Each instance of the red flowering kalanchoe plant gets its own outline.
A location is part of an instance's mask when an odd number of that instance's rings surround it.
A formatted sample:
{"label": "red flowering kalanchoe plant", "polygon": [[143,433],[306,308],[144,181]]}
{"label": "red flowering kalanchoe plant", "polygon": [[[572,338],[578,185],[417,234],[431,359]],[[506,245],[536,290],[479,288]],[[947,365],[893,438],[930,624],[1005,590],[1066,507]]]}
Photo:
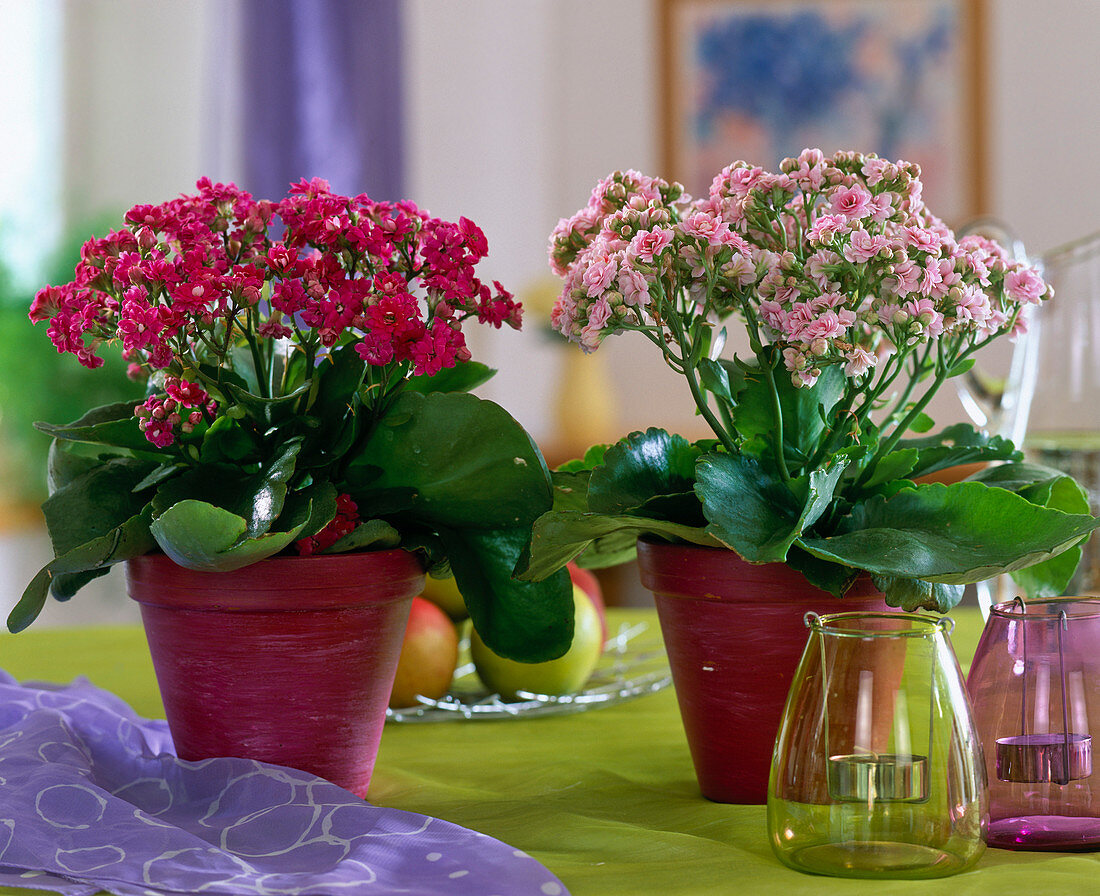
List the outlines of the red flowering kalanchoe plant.
{"label": "red flowering kalanchoe plant", "polygon": [[552,504],[551,484],[543,459],[524,430],[501,407],[467,393],[493,372],[470,358],[461,327],[466,321],[519,328],[522,309],[500,285],[486,286],[474,271],[489,249],[481,229],[463,217],[457,224],[432,217],[409,202],[389,203],[333,194],[324,181],[300,182],[279,202],[256,200],[238,188],[203,179],[194,195],[129,210],[124,228],[84,244],[73,282],[40,290],[30,311],[32,321],[49,321],[48,334],[58,349],[94,369],[102,343],[120,341],[132,376],[148,381],[146,401],[98,407],[71,425],[39,425],[55,438],[50,464],[52,494],[43,507],[57,556],[36,577],[9,618],[9,628],[20,630],[36,618],[50,590],[63,599],[119,561],[159,548],[183,566],[204,570],[231,570],[286,550],[304,554],[397,546],[422,551],[430,567],[451,566],[479,632],[499,653],[534,660],[561,654],[570,642],[571,590],[564,572],[549,585],[521,583],[511,576],[533,520]]}
{"label": "red flowering kalanchoe plant", "polygon": [[[868,572],[894,605],[946,609],[959,600],[964,584],[1012,571],[1023,591],[1060,594],[1080,557],[1076,545],[1097,526],[1081,488],[1059,472],[1025,463],[1012,443],[959,424],[929,436],[928,401],[945,381],[970,369],[974,353],[998,337],[1024,331],[1027,309],[1051,297],[1037,269],[976,234],[959,238],[924,205],[918,166],[846,151],[829,158],[808,149],[773,173],[740,161],[717,174],[706,197],[692,201],[679,185],[633,171],[614,173],[597,186],[586,208],[559,223],[550,240],[551,267],[565,281],[552,321],[565,336],[593,352],[609,334],[631,331],[644,335],[684,380],[714,437],[693,443],[657,429],[634,433],[612,446],[599,446],[555,474],[560,488],[555,508],[537,521],[524,574],[533,580],[581,553],[588,566],[622,561],[640,535],[729,547],[750,562],[785,562],[834,595],[843,594],[861,571]],[[736,317],[744,324],[749,356],[722,358],[726,319]],[[921,481],[947,468],[970,463],[993,464],[965,481],[947,485]]]}

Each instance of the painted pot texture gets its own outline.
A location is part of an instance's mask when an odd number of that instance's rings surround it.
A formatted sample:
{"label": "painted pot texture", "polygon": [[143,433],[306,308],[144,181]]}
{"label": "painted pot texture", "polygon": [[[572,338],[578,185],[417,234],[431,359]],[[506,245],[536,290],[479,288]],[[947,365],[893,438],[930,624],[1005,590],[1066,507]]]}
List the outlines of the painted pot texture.
{"label": "painted pot texture", "polygon": [[851,611],[884,611],[890,609],[867,577],[861,576],[841,600],[813,586],[799,573],[783,564],[750,564],[730,550],[638,540],[638,560],[642,583],[654,596],[685,731],[702,795],[719,803],[766,804],[771,759],[785,702],[809,635],[803,617],[811,611],[820,615]]}
{"label": "painted pot texture", "polygon": [[400,549],[375,552],[304,557],[274,557],[235,571],[219,573],[188,571],[161,554],[146,555],[126,562],[129,594],[139,604],[169,726],[179,757],[190,760],[224,756],[254,759],[311,772],[365,797],[373,769],[412,597],[420,592],[425,577],[416,556]]}

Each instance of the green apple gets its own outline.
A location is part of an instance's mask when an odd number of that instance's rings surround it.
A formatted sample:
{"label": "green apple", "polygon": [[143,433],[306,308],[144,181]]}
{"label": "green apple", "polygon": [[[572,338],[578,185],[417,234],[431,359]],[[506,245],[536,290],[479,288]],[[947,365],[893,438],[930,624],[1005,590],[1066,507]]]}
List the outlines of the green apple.
{"label": "green apple", "polygon": [[425,579],[425,583],[421,596],[438,606],[453,620],[457,622],[468,617],[465,601],[458,588],[455,579],[451,576],[439,578],[428,575]]}
{"label": "green apple", "polygon": [[602,625],[597,609],[588,595],[580,586],[574,585],[575,624],[573,641],[568,651],[559,658],[539,663],[524,663],[500,657],[491,651],[473,630],[471,634],[471,656],[480,679],[487,688],[498,693],[506,699],[514,699],[519,691],[558,696],[574,693],[582,689],[595,668],[603,649]]}
{"label": "green apple", "polygon": [[439,699],[449,690],[458,659],[459,643],[455,625],[442,609],[420,596],[413,598],[389,703],[392,708],[402,708],[420,705],[417,696]]}

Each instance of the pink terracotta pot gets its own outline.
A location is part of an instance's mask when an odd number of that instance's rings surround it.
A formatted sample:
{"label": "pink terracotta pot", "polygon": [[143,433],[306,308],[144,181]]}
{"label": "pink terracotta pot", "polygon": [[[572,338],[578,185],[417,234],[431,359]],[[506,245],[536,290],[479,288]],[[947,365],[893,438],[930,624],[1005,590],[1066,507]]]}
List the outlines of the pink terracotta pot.
{"label": "pink terracotta pot", "polygon": [[687,739],[703,797],[720,803],[765,804],[773,749],[787,695],[808,637],[804,614],[890,610],[867,576],[860,578],[842,600],[810,585],[802,575],[783,564],[750,564],[731,550],[639,540],[638,559],[642,584],[653,592]]}
{"label": "pink terracotta pot", "polygon": [[416,556],[400,549],[376,552],[305,557],[275,557],[232,572],[212,573],[184,569],[160,553],[147,555],[126,562],[129,595],[139,603],[170,730],[179,756],[190,761],[227,755],[304,769],[365,797],[370,782],[412,597],[420,592],[425,577]]}

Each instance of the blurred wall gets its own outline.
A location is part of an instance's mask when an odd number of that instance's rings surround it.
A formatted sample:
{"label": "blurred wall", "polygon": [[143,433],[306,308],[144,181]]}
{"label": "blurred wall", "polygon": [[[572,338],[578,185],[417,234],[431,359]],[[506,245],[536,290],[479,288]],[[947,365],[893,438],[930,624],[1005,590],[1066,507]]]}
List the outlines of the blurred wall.
{"label": "blurred wall", "polygon": [[[596,181],[614,169],[631,167],[658,174],[656,0],[461,0],[404,0],[407,41],[405,102],[409,115],[409,197],[443,217],[469,216],[484,227],[491,249],[483,270],[528,300],[553,292],[545,261],[546,238],[557,221],[583,205]],[[63,14],[63,216],[70,225],[189,190],[201,174],[223,181],[241,177],[240,96],[239,6],[231,0],[40,0],[59,4]],[[1033,251],[1042,251],[1100,228],[1094,198],[1100,191],[1100,99],[1093,87],[1100,75],[1094,40],[1100,31],[1100,3],[1090,0],[987,0],[988,211],[1010,223]],[[560,446],[559,382],[571,381],[570,402],[578,406],[594,390],[592,370],[604,377],[613,401],[597,418],[606,439],[653,424],[702,435],[684,385],[662,367],[648,343],[628,336],[611,339],[592,357],[551,341],[540,326],[533,301],[524,333],[478,334],[471,339],[476,354],[502,371],[483,391],[506,406],[544,443],[563,451],[580,445]],[[44,625],[134,620],[117,570],[82,593],[72,608],[50,604]],[[0,537],[1,593],[14,597],[49,553],[40,533]],[[947,389],[933,414],[941,424],[962,416]]]}
{"label": "blurred wall", "polygon": [[[546,239],[557,220],[582,206],[596,181],[615,168],[633,167],[658,174],[656,0],[464,0],[460,3],[406,0],[406,99],[409,116],[409,197],[442,217],[469,216],[484,227],[491,249],[484,271],[524,297],[547,282]],[[233,54],[234,4],[203,0],[82,0],[66,3],[66,200],[70,219],[140,201],[157,201],[189,188],[200,174],[232,180],[240,169],[233,130],[238,61]],[[1094,40],[1100,29],[1100,5],[1092,0],[986,0],[989,212],[1011,223],[1032,250],[1041,251],[1099,228],[1093,197],[1100,191],[1100,101],[1091,87],[1100,75]],[[506,406],[543,442],[554,438],[556,388],[568,356],[541,331],[532,307],[524,333],[475,334],[474,352],[502,371],[483,391]],[[686,390],[639,337],[616,337],[599,350],[610,377],[614,414],[608,414],[609,436],[654,423],[699,433]],[[962,412],[945,396],[936,419]]]}

